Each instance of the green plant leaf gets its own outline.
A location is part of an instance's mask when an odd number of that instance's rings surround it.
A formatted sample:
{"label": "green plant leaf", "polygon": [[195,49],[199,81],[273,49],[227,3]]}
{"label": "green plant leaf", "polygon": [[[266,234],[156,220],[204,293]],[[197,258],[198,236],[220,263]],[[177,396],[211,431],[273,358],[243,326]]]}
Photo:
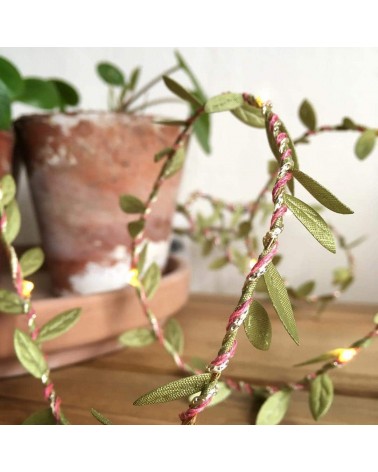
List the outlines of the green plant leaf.
{"label": "green plant leaf", "polygon": [[24,79],[25,86],[21,95],[17,97],[17,101],[42,109],[49,109],[58,108],[60,105],[60,96],[56,87],[51,81],[32,77]]}
{"label": "green plant leaf", "polygon": [[162,150],[155,154],[154,159],[155,162],[157,162],[164,158],[165,157],[173,153],[174,152],[173,148],[169,147],[163,149]]}
{"label": "green plant leaf", "polygon": [[250,306],[249,309],[248,315],[244,321],[244,326],[245,332],[248,338],[252,345],[258,349],[263,350],[268,350],[270,346],[272,334],[272,330],[270,320],[268,315],[264,307],[258,302],[255,299]]}
{"label": "green plant leaf", "polygon": [[79,104],[80,98],[79,94],[73,86],[67,82],[60,79],[49,79],[55,86],[58,92],[60,100],[60,107],[63,111],[67,106],[75,106]]}
{"label": "green plant leaf", "polygon": [[307,191],[323,205],[327,208],[337,213],[344,214],[353,214],[353,211],[343,203],[329,191],[316,181],[309,176],[297,169],[293,169],[293,175],[303,186]]}
{"label": "green plant leaf", "polygon": [[314,131],[316,128],[316,115],[313,107],[309,101],[308,100],[304,100],[301,104],[299,110],[299,116],[303,124],[310,130]]}
{"label": "green plant leaf", "polygon": [[368,348],[372,343],[372,339],[370,338],[363,338],[361,339],[356,341],[349,347],[354,348]]}
{"label": "green plant leaf", "polygon": [[165,178],[169,178],[181,170],[184,164],[185,160],[185,150],[184,146],[180,146],[176,151],[171,158],[167,159],[167,160],[164,165],[163,171],[163,175]]}
{"label": "green plant leaf", "polygon": [[310,409],[313,417],[316,421],[326,414],[330,407],[332,403],[334,394],[333,393],[333,384],[331,378],[325,373],[320,375],[311,381],[310,385],[309,402]]}
{"label": "green plant leaf", "polygon": [[307,204],[291,195],[284,194],[284,202],[296,217],[305,227],[321,245],[334,254],[336,250],[335,240],[332,233],[327,224],[317,212]]}
{"label": "green plant leaf", "polygon": [[148,248],[148,243],[145,243],[142,250],[140,252],[138,258],[137,269],[139,274],[142,274],[144,269],[146,259]]}
{"label": "green plant leaf", "polygon": [[108,62],[102,62],[97,65],[97,72],[100,78],[106,83],[113,86],[121,86],[125,84],[125,80],[123,72],[115,65]]}
{"label": "green plant leaf", "polygon": [[9,174],[3,176],[0,180],[0,187],[2,195],[1,197],[1,201],[4,206],[7,205],[15,198],[16,194],[16,185],[13,177]]}
{"label": "green plant leaf", "polygon": [[206,154],[210,154],[211,150],[210,141],[209,143],[210,137],[210,118],[208,114],[203,114],[200,118],[196,120],[193,127],[193,131],[200,145]]}
{"label": "green plant leaf", "polygon": [[0,80],[6,88],[10,99],[12,100],[22,93],[24,86],[23,80],[18,70],[10,61],[3,57],[0,57]]}
{"label": "green plant leaf", "polygon": [[173,93],[180,98],[190,103],[197,108],[202,106],[202,103],[196,97],[175,81],[169,77],[167,76],[163,76],[163,80],[167,88]]}
{"label": "green plant leaf", "polygon": [[145,206],[143,202],[138,198],[132,195],[121,195],[119,199],[120,206],[122,210],[126,213],[133,214],[139,214],[144,212],[145,210]]}
{"label": "green plant leaf", "polygon": [[53,414],[51,410],[51,408],[46,408],[33,413],[33,414],[28,417],[22,424],[23,425],[57,425],[57,421]]}
{"label": "green plant leaf", "polygon": [[19,314],[24,313],[24,308],[25,302],[15,293],[4,289],[0,289],[0,312],[10,314]]}
{"label": "green plant leaf", "polygon": [[134,238],[140,234],[144,229],[145,225],[145,220],[135,220],[137,221],[133,221],[128,224],[128,231],[131,237]]}
{"label": "green plant leaf", "polygon": [[265,128],[265,121],[262,113],[262,109],[253,106],[245,102],[241,106],[233,110],[232,109],[232,114],[241,121],[247,125],[256,128]]}
{"label": "green plant leaf", "polygon": [[284,417],[288,409],[290,403],[291,395],[291,390],[280,390],[269,397],[263,404],[258,413],[256,423],[258,425],[276,425],[280,423]]}
{"label": "green plant leaf", "polygon": [[344,349],[335,349],[315,357],[308,360],[294,365],[294,367],[299,367],[308,365],[321,362],[327,362],[336,359],[340,354],[343,350]]}
{"label": "green plant leaf", "polygon": [[195,375],[171,382],[163,386],[153,390],[138,398],[134,403],[134,405],[139,406],[150,404],[163,403],[176,400],[183,397],[187,397],[199,391],[202,391],[205,386],[209,383],[211,376],[210,372],[205,374]]}
{"label": "green plant leaf", "polygon": [[38,334],[37,342],[42,343],[53,339],[61,335],[71,329],[78,321],[80,316],[81,308],[74,308],[61,313],[50,320],[41,327]]}
{"label": "green plant leaf", "polygon": [[22,271],[23,276],[26,277],[34,273],[40,269],[44,262],[44,254],[41,248],[37,247],[28,250],[24,253],[22,255],[20,259],[20,263]]}
{"label": "green plant leaf", "polygon": [[147,298],[151,299],[154,295],[160,283],[161,277],[161,272],[160,268],[156,262],[153,262],[149,267],[144,275],[142,279],[142,284],[146,293]]}
{"label": "green plant leaf", "polygon": [[32,375],[37,378],[41,378],[47,371],[48,367],[44,356],[36,342],[35,342],[25,333],[19,329],[15,329],[14,336],[14,346],[17,357],[20,362],[25,369]]}
{"label": "green plant leaf", "polygon": [[95,409],[91,408],[90,413],[91,411],[92,416],[100,423],[104,425],[112,425],[111,421]]}
{"label": "green plant leaf", "polygon": [[356,143],[355,148],[355,153],[357,157],[361,160],[365,159],[373,150],[375,146],[376,138],[376,132],[371,129],[367,129],[361,134]]}
{"label": "green plant leaf", "polygon": [[11,103],[10,98],[8,94],[8,91],[3,83],[0,78],[0,130],[4,130],[7,131],[11,129],[12,122],[11,113]]}
{"label": "green plant leaf", "polygon": [[7,217],[7,223],[4,232],[4,238],[8,244],[11,244],[17,236],[20,230],[21,224],[21,217],[19,207],[17,202],[15,199],[5,208],[5,212]]}
{"label": "green plant leaf", "polygon": [[215,259],[210,263],[209,268],[209,269],[214,270],[220,269],[221,268],[228,264],[229,261],[228,258],[229,257],[223,256],[222,257]]}
{"label": "green plant leaf", "polygon": [[187,63],[179,52],[180,51],[175,51],[175,55],[178,61],[179,66],[183,69],[188,76],[194,86],[196,95],[197,95],[201,102],[205,102],[206,100],[206,96],[198,80]]}
{"label": "green plant leaf", "polygon": [[302,298],[302,297],[306,297],[312,293],[315,287],[315,281],[307,281],[299,286],[296,290],[295,292],[297,297]]}
{"label": "green plant leaf", "polygon": [[223,93],[225,94],[218,95],[211,98],[206,102],[205,107],[205,113],[214,113],[233,110],[242,106],[244,102],[242,94],[230,93]]}
{"label": "green plant leaf", "polygon": [[138,68],[133,69],[130,76],[129,87],[131,91],[134,91],[136,87],[139,80],[141,70],[140,67],[136,67]]}
{"label": "green plant leaf", "polygon": [[265,272],[264,277],[268,292],[274,307],[284,327],[296,344],[299,344],[299,340],[294,316],[290,300],[284,282],[273,263],[269,263]]}
{"label": "green plant leaf", "polygon": [[175,318],[171,318],[167,323],[164,329],[164,337],[166,346],[170,353],[175,353],[182,354],[184,349],[184,336],[183,331],[179,323]]}
{"label": "green plant leaf", "polygon": [[146,346],[155,342],[156,338],[152,330],[145,328],[138,328],[129,330],[120,335],[119,340],[124,346],[131,347],[142,347]]}

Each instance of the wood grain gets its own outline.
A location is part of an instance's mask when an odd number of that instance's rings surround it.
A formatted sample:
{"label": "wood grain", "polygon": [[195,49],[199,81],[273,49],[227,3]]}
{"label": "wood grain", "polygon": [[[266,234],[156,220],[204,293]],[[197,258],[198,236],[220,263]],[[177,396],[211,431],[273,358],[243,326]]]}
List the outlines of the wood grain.
{"label": "wood grain", "polygon": [[[143,393],[175,379],[181,375],[169,356],[163,352],[157,343],[140,349],[127,349],[73,366],[54,370],[53,377],[56,387],[63,399],[64,411],[73,424],[97,424],[88,411],[93,407],[112,420],[113,424],[178,424],[178,412],[186,408],[186,402],[182,400],[166,404],[138,407],[132,405],[133,401]],[[302,306],[296,313],[301,344],[298,348],[285,332],[276,316],[272,312],[273,341],[269,352],[260,352],[251,347],[244,334],[240,331],[238,351],[226,372],[234,379],[246,379],[256,385],[270,384],[275,385],[299,379],[310,370],[311,366],[299,368],[291,367],[296,363],[336,347],[346,347],[352,342],[366,334],[372,327],[372,318],[378,307],[355,305],[333,305],[319,318],[315,318],[311,309]],[[378,372],[377,368],[378,342],[374,342],[346,367],[332,372],[336,396],[331,410],[318,424],[378,424]],[[185,357],[188,362],[193,356],[201,357],[208,362],[216,353],[224,332],[227,318],[236,302],[236,298],[205,295],[192,295],[188,304],[177,314],[186,336]],[[19,424],[31,413],[46,406],[39,381],[27,376],[0,381],[0,424]],[[252,424],[259,406],[246,394],[234,393],[226,402],[205,411],[200,417],[200,424]],[[284,424],[317,424],[312,420],[308,407],[308,396],[306,392],[295,392]]]}

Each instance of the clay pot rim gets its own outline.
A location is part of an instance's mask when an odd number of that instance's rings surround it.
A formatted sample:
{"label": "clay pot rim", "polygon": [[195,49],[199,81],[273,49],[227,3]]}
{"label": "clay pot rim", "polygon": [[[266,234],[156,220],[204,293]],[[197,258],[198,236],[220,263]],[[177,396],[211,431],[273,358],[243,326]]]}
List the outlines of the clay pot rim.
{"label": "clay pot rim", "polygon": [[93,118],[94,117],[110,117],[114,118],[119,117],[122,119],[126,118],[130,121],[139,121],[151,123],[155,120],[169,120],[175,118],[160,115],[146,114],[139,114],[105,110],[87,109],[83,110],[78,110],[65,112],[55,111],[48,113],[34,113],[22,115],[15,120],[14,119],[14,124],[32,121],[45,121],[57,117],[76,118],[81,117],[85,119],[85,117]]}

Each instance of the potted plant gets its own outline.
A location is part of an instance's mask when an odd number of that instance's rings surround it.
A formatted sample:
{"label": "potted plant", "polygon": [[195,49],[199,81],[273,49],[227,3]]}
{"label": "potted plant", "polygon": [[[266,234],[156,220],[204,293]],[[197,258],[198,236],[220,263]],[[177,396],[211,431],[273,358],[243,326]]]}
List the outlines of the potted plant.
{"label": "potted plant", "polygon": [[[148,107],[166,100],[137,103],[150,88],[161,80],[160,75],[138,90],[140,68],[133,69],[127,78],[121,69],[112,64],[103,62],[97,65],[97,73],[109,88],[109,111],[78,111],[22,116],[15,124],[20,151],[27,166],[31,191],[37,212],[44,250],[55,293],[62,295],[95,293],[118,289],[126,285],[130,266],[130,248],[132,237],[125,233],[125,226],[132,220],[119,209],[118,201],[121,194],[132,194],[143,200],[163,166],[157,155],[155,164],[150,157],[169,144],[177,133],[183,121],[177,120],[165,120],[141,113]],[[146,234],[151,244],[147,258],[163,268],[166,263],[169,249],[172,220],[180,176],[179,171],[163,190],[163,194],[146,226]],[[194,75],[180,54],[176,52],[176,64],[165,73],[170,74],[182,69],[189,76],[196,96],[204,98],[204,94]],[[195,126],[195,133],[205,150],[209,152],[209,118],[205,117]],[[139,210],[137,201],[121,201],[133,213]]]}

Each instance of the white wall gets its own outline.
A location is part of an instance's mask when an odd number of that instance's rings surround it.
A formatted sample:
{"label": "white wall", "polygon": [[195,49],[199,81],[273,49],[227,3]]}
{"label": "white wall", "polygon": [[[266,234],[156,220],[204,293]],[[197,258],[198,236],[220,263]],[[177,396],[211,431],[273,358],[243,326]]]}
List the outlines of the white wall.
{"label": "white wall", "polygon": [[[292,136],[297,136],[304,131],[297,117],[298,104],[306,97],[315,105],[320,124],[336,124],[345,116],[349,116],[359,123],[377,127],[378,96],[376,90],[378,79],[378,48],[183,48],[181,51],[196,72],[209,96],[225,91],[246,91],[271,99],[275,109],[283,119]],[[314,138],[312,145],[298,148],[301,168],[329,188],[355,211],[355,215],[347,216],[337,215],[331,212],[323,213],[351,240],[365,234],[369,239],[355,250],[357,261],[357,279],[343,299],[365,302],[377,302],[378,255],[375,246],[375,239],[378,229],[378,187],[375,182],[378,175],[378,148],[362,163],[354,157],[353,148],[357,135],[353,133],[330,133]],[[213,116],[213,156],[204,156],[196,143],[192,144],[180,193],[181,199],[195,189],[205,190],[219,197],[236,201],[247,201],[256,196],[265,178],[266,163],[270,156],[263,131],[244,127],[230,115]],[[106,90],[96,75],[94,68],[97,61],[104,60],[114,61],[127,71],[137,65],[143,65],[143,78],[145,81],[174,63],[173,48],[0,48],[0,53],[16,63],[24,75],[57,76],[73,81],[82,93],[82,108],[102,109],[106,108]],[[311,278],[318,280],[318,290],[324,290],[330,286],[330,269],[344,264],[341,255],[333,256],[321,247],[293,217],[288,217],[281,241],[281,251],[286,255],[281,269],[294,285]],[[242,280],[232,268],[216,272],[208,272],[196,249],[186,246],[193,265],[193,290],[221,293],[239,293]],[[38,237],[24,177],[21,191],[24,225],[21,242],[38,242]],[[168,114],[185,113],[186,109],[179,106],[159,110]],[[150,97],[167,95],[162,86],[150,93]],[[15,110],[17,116],[29,110],[18,106]],[[311,201],[307,194],[298,192],[299,196]]]}

